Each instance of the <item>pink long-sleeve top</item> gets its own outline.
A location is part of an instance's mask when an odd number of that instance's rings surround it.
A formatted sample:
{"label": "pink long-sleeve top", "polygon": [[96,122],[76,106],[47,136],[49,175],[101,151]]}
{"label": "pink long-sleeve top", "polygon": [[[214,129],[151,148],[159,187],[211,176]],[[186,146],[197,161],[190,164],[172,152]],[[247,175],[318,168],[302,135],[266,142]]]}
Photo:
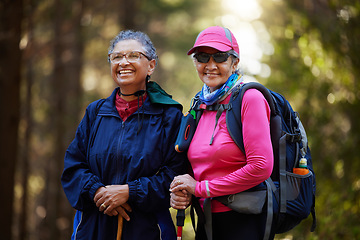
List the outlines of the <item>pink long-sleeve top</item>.
{"label": "pink long-sleeve top", "polygon": [[[269,118],[270,120],[270,109],[266,100],[260,92],[254,89],[250,89],[245,92],[241,108],[241,114],[243,138],[246,156],[238,147],[229,134],[226,125],[226,112],[224,111],[220,117],[214,133],[213,145],[209,144],[214,130],[216,111],[204,111],[201,117],[188,151],[188,157],[193,169],[194,176],[197,181],[195,192],[195,197],[201,197],[200,202],[203,203],[203,198],[215,197],[225,195],[237,193],[253,187],[259,184],[270,177],[273,167],[273,154],[270,133]],[[232,210],[214,199],[212,202],[212,212],[222,212]],[[220,103],[226,104],[230,101],[230,95]]]}

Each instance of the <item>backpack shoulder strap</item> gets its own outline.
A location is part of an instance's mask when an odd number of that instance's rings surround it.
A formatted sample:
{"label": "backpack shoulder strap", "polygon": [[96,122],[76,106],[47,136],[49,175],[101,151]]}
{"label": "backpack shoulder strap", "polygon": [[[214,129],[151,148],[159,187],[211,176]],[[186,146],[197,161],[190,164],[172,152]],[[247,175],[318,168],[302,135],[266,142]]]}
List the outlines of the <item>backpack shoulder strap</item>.
{"label": "backpack shoulder strap", "polygon": [[276,105],[274,101],[273,97],[269,90],[263,85],[259,83],[255,82],[249,82],[251,83],[247,83],[241,88],[240,93],[240,102],[242,103],[243,96],[248,89],[255,89],[261,92],[267,101],[269,105],[271,111],[271,115],[276,115],[278,110],[276,109]]}
{"label": "backpack shoulder strap", "polygon": [[276,104],[270,92],[266,87],[259,83],[251,82],[252,83],[247,83],[243,85],[240,89],[238,94],[234,93],[229,102],[230,106],[227,112],[226,118],[227,128],[231,137],[241,150],[245,153],[242,130],[241,109],[243,97],[246,91],[250,89],[255,89],[259,91],[263,94],[269,105],[271,112],[271,116],[277,115],[278,111]]}

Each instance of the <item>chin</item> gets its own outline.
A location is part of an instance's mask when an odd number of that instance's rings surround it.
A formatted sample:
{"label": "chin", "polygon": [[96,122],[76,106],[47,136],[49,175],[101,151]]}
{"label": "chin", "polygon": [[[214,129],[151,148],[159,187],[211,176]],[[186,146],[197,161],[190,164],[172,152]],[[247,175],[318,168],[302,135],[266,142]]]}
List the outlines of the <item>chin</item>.
{"label": "chin", "polygon": [[132,84],[134,83],[134,79],[126,78],[124,80],[123,76],[122,78],[118,77],[115,81],[118,85],[127,85]]}
{"label": "chin", "polygon": [[224,83],[216,84],[218,83],[214,83],[214,81],[204,81],[205,84],[212,89],[216,90],[216,89],[220,88],[223,84]]}

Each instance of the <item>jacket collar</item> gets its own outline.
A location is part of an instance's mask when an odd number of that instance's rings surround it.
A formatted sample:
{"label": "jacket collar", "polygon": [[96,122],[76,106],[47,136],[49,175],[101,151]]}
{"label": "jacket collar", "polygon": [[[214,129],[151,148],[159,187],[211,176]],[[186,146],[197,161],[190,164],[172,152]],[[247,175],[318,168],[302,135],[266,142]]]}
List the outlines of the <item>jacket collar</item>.
{"label": "jacket collar", "polygon": [[155,82],[150,81],[150,82],[147,83],[147,92],[149,96],[151,102],[154,103],[169,105],[174,105],[178,107],[182,110],[182,105],[176,101],[172,99],[172,96],[167,93]]}
{"label": "jacket collar", "polygon": [[[176,101],[172,99],[172,96],[166,93],[157,83],[153,82],[148,82],[146,86],[147,86],[147,90],[148,96],[144,102],[144,103],[140,109],[141,113],[148,114],[161,114],[163,111],[163,105],[172,105],[178,107],[182,111],[182,105]],[[112,93],[106,100],[99,111],[98,115],[106,115],[119,117],[118,113],[115,106],[115,101],[116,95],[120,87],[116,87]],[[135,112],[136,114],[139,110]]]}

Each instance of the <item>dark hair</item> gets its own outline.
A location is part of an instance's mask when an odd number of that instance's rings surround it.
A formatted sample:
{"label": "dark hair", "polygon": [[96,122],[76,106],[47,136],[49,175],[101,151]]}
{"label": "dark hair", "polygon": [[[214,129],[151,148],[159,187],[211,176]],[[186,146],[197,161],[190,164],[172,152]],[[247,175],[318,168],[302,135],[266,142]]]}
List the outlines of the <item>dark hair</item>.
{"label": "dark hair", "polygon": [[[143,46],[145,50],[145,54],[150,60],[155,59],[157,65],[158,58],[155,47],[154,46],[148,35],[140,31],[126,30],[122,30],[112,41],[111,39],[110,46],[108,52],[108,54],[112,53],[114,49],[116,44],[121,41],[128,40],[135,40],[139,42]],[[109,56],[108,58],[108,62],[110,62]]]}

